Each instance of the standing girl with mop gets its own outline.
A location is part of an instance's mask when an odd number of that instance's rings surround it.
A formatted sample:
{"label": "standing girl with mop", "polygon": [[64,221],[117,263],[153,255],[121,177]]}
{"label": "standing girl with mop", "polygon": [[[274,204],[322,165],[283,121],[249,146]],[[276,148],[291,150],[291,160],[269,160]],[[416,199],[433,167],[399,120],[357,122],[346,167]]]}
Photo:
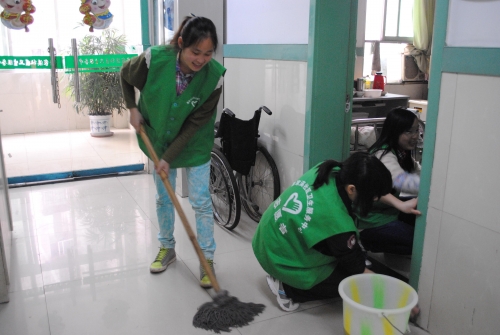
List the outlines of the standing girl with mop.
{"label": "standing girl with mop", "polygon": [[[215,25],[210,19],[202,17],[186,17],[172,39],[169,45],[151,47],[140,55],[124,63],[121,72],[122,88],[126,104],[130,111],[130,124],[139,132],[142,125],[145,129],[156,153],[161,159],[155,167],[153,176],[157,190],[156,205],[160,231],[158,235],[160,249],[150,268],[151,273],[163,272],[176,258],[174,232],[174,208],[159,174],[162,170],[167,174],[171,185],[175,190],[176,168],[186,168],[189,196],[189,200],[195,212],[197,235],[197,240],[212,270],[215,249],[213,213],[209,188],[210,166],[210,154],[214,140],[214,126],[217,105],[222,91],[222,79],[226,69],[212,58],[217,48],[218,42]],[[200,265],[200,285],[205,288],[211,288],[211,282],[204,270]],[[149,158],[148,151],[140,137],[138,138],[139,145]],[[137,106],[134,87],[141,92]]]}

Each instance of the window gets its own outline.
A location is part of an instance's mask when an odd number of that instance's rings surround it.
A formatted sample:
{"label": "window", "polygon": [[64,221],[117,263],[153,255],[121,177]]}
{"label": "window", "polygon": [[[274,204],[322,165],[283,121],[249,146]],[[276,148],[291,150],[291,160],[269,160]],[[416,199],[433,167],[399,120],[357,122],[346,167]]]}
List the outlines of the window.
{"label": "window", "polygon": [[[380,45],[380,59],[381,71],[387,78],[387,83],[400,83],[402,80],[402,54],[407,44],[405,43],[382,43]],[[374,52],[374,42],[365,42],[364,49],[364,53],[363,76],[367,76],[373,75],[372,70],[372,64]]]}
{"label": "window", "polygon": [[[78,27],[84,16],[79,11],[80,1],[56,0],[35,1],[36,10],[32,15],[34,19],[34,23],[28,26],[30,31],[9,29],[0,23],[0,55],[9,56],[48,56],[48,38],[53,38],[54,46],[58,55],[70,54],[71,38],[81,39],[84,35],[89,34],[89,26]],[[114,0],[109,9],[114,16],[111,27],[126,35],[128,44],[132,46],[141,45],[140,3],[136,1]],[[94,34],[100,35],[101,30],[95,29]]]}
{"label": "window", "polygon": [[385,0],[386,7],[385,23],[384,30],[383,41],[394,41],[412,43],[413,41],[413,6],[414,0]]}
{"label": "window", "polygon": [[364,53],[363,76],[373,75],[372,68],[373,56],[377,51],[376,42],[380,43],[379,51],[381,71],[387,78],[387,82],[392,83],[401,82],[402,75],[402,55],[407,44],[413,42],[413,6],[414,0],[367,0],[366,16],[365,39]]}

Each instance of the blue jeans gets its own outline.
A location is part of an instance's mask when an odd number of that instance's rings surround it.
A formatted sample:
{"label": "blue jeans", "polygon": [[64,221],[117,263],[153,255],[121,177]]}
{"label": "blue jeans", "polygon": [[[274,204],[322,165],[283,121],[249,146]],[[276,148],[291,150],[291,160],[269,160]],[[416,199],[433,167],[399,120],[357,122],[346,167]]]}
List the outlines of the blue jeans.
{"label": "blue jeans", "polygon": [[[216,244],[214,238],[214,222],[211,198],[209,189],[210,175],[210,160],[201,166],[186,168],[188,184],[189,200],[192,207],[195,212],[197,239],[201,249],[207,259],[214,259],[214,253],[216,248]],[[156,208],[159,226],[158,240],[164,248],[174,248],[176,243],[173,235],[174,231],[174,223],[175,217],[173,204],[159,175],[154,170],[153,175],[157,191],[156,200]],[[169,180],[174,190],[177,173],[177,169],[170,169],[169,174]]]}

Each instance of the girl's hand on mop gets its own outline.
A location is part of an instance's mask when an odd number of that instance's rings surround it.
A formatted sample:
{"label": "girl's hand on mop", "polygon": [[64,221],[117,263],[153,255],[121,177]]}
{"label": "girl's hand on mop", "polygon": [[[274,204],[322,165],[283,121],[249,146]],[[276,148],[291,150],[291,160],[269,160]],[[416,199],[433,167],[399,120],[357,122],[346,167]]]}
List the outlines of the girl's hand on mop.
{"label": "girl's hand on mop", "polygon": [[156,172],[159,174],[160,174],[162,170],[166,175],[168,178],[169,172],[169,163],[162,159],[161,159],[158,164],[159,165],[155,167]]}

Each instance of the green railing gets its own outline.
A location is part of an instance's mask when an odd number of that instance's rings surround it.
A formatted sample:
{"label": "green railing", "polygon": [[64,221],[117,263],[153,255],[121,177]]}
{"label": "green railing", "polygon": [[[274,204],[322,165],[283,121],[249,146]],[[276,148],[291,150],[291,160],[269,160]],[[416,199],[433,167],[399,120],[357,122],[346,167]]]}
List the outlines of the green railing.
{"label": "green railing", "polygon": [[[127,60],[138,55],[135,54],[114,54],[112,55],[84,55],[78,56],[78,68],[79,72],[119,72],[123,63]],[[0,56],[0,70],[25,69],[45,69],[50,70],[52,65],[50,56]],[[62,70],[67,73],[73,73],[75,68],[74,60],[74,56],[55,56],[55,69]]]}

